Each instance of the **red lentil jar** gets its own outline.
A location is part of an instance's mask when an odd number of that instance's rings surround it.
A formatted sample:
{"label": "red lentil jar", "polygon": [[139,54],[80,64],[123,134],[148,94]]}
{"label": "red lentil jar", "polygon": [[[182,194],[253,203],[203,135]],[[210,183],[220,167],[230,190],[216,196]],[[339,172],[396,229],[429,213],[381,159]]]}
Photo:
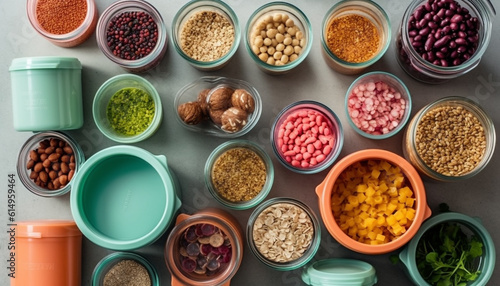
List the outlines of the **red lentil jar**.
{"label": "red lentil jar", "polygon": [[95,30],[98,18],[98,12],[94,0],[28,0],[27,5],[27,12],[29,20],[35,30],[42,36],[57,46],[66,47],[73,47],[81,44],[88,39]]}
{"label": "red lentil jar", "polygon": [[145,1],[133,0],[122,0],[113,3],[102,13],[97,24],[97,29],[96,33],[97,41],[99,47],[106,57],[128,71],[137,73],[144,72],[154,67],[159,64],[165,53],[167,48],[167,38],[166,27],[160,14],[155,7]]}

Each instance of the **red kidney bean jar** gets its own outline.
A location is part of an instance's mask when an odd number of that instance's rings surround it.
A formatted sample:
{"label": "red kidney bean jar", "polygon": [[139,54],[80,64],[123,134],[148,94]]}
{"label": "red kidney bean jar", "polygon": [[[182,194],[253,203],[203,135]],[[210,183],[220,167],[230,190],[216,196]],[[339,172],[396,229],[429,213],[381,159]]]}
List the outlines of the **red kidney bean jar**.
{"label": "red kidney bean jar", "polygon": [[407,73],[418,80],[429,83],[440,83],[463,75],[477,66],[489,43],[492,28],[491,21],[495,11],[490,1],[472,0],[419,0],[412,2],[405,12],[401,23],[396,45],[398,62]]}

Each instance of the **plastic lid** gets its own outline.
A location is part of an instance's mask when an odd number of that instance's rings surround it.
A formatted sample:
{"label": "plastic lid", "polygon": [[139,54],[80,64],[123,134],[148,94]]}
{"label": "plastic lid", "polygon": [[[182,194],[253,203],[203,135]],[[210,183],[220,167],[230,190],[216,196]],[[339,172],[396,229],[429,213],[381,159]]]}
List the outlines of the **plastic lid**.
{"label": "plastic lid", "polygon": [[321,285],[352,286],[370,286],[377,283],[377,279],[376,272],[373,266],[368,263],[358,260],[337,258],[335,259],[329,259],[317,261],[306,267],[302,275],[302,280],[308,285],[320,286]]}
{"label": "plastic lid", "polygon": [[17,222],[17,226],[15,226],[16,232],[16,237],[38,238],[55,237],[64,237],[81,236],[82,234],[74,221],[68,220],[40,220],[36,221],[29,221]]}
{"label": "plastic lid", "polygon": [[10,68],[9,66],[9,71],[31,70],[36,69],[82,69],[82,66],[80,62],[77,58],[67,57],[43,56],[45,57],[26,57],[13,59]]}

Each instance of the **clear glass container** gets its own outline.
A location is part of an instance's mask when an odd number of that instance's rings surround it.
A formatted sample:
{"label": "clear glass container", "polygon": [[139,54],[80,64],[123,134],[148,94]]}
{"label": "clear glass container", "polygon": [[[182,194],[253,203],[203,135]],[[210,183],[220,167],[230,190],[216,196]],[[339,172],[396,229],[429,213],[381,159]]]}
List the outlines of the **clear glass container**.
{"label": "clear glass container", "polygon": [[[142,0],[120,0],[113,3],[102,12],[97,23],[96,34],[97,43],[100,49],[106,57],[116,64],[128,71],[136,73],[144,72],[153,68],[159,64],[164,56],[167,49],[168,38],[167,33],[167,29],[161,15],[154,6],[147,2]],[[116,16],[118,16],[126,12],[143,12],[151,16],[157,26],[158,32],[156,44],[149,54],[136,60],[127,60],[115,55],[108,46],[107,32],[109,23]]]}
{"label": "clear glass container", "polygon": [[[175,49],[179,55],[187,61],[190,65],[199,70],[206,71],[214,71],[223,68],[230,60],[236,52],[239,46],[241,34],[238,17],[229,5],[219,0],[192,0],[181,7],[174,17],[171,28],[172,40]],[[193,58],[184,52],[181,46],[181,41],[182,31],[187,22],[192,16],[205,11],[217,13],[229,21],[234,31],[234,39],[231,47],[228,52],[219,58],[209,61],[202,61]]]}
{"label": "clear glass container", "polygon": [[[354,74],[358,74],[379,60],[384,55],[388,48],[391,40],[391,26],[389,18],[385,11],[379,5],[372,1],[366,0],[349,0],[339,2],[330,8],[323,19],[321,37],[322,55],[328,65],[334,70],[340,73],[349,75]],[[345,61],[334,54],[330,49],[327,43],[329,26],[330,27],[334,19],[350,15],[355,15],[363,17],[371,22],[377,29],[379,37],[378,49],[371,58],[363,62],[358,63]]]}
{"label": "clear glass container", "polygon": [[[200,286],[229,285],[231,280],[238,270],[242,262],[244,250],[242,230],[236,219],[229,213],[219,209],[213,208],[208,208],[197,212],[192,215],[180,214],[177,218],[176,225],[171,231],[167,239],[164,252],[165,262],[168,269],[172,277],[171,285],[177,286],[184,285]],[[215,273],[208,275],[204,273],[188,272],[182,268],[181,237],[185,236],[186,229],[202,224],[212,225],[220,230],[226,235],[225,244],[230,246],[230,258],[228,262],[222,263]]]}
{"label": "clear glass container", "polygon": [[[204,171],[205,177],[205,183],[212,196],[220,203],[226,207],[237,210],[242,210],[252,208],[264,200],[269,193],[272,187],[274,179],[274,168],[270,157],[263,149],[253,142],[245,140],[231,140],[220,145],[212,151],[206,162]],[[227,151],[237,148],[244,148],[256,153],[264,163],[266,174],[266,179],[261,191],[256,196],[249,200],[234,202],[227,199],[219,192],[212,179],[212,174],[214,165],[219,157]]]}
{"label": "clear glass container", "polygon": [[421,6],[426,4],[427,0],[417,0],[411,2],[404,14],[397,34],[396,43],[396,57],[399,64],[404,71],[417,80],[427,83],[434,84],[442,83],[466,74],[477,66],[486,50],[490,41],[492,29],[492,21],[496,13],[492,3],[488,0],[455,0],[460,6],[467,9],[472,17],[477,17],[479,21],[478,42],[477,48],[474,53],[470,58],[459,65],[447,67],[436,65],[426,60],[416,52],[411,43],[409,32],[409,22],[413,19],[412,14]]}
{"label": "clear glass container", "polygon": [[64,186],[58,189],[51,190],[51,189],[37,185],[30,177],[31,171],[27,167],[30,160],[30,152],[34,150],[40,149],[40,142],[54,138],[68,143],[72,150],[72,154],[74,155],[74,177],[85,160],[84,154],[81,148],[75,140],[65,133],[54,131],[44,132],[38,133],[29,138],[23,145],[18,156],[17,171],[21,181],[28,190],[37,195],[45,197],[52,197],[64,195],[71,190],[71,179],[68,179],[68,183]]}
{"label": "clear glass container", "polygon": [[[340,119],[337,116],[330,108],[323,104],[315,101],[305,100],[293,103],[284,108],[277,116],[272,126],[271,133],[271,143],[274,153],[278,159],[278,161],[288,169],[301,174],[312,174],[320,172],[328,168],[339,156],[343,146],[344,138],[343,130]],[[331,150],[323,161],[313,166],[304,167],[300,166],[295,166],[287,160],[287,156],[280,147],[280,130],[282,125],[287,119],[301,111],[314,112],[323,116],[327,123],[334,141]]]}
{"label": "clear glass container", "polygon": [[[287,73],[302,63],[310,52],[312,46],[313,34],[311,23],[305,14],[297,7],[292,4],[284,2],[272,2],[264,5],[259,8],[250,16],[245,29],[245,46],[250,56],[260,69],[266,73],[275,75]],[[256,26],[268,17],[276,15],[277,14],[287,15],[302,33],[304,44],[296,59],[283,65],[276,65],[270,64],[264,61],[253,51],[252,44],[252,35]]]}
{"label": "clear glass container", "polygon": [[[405,84],[399,78],[392,74],[386,72],[374,71],[365,74],[359,77],[351,84],[346,93],[345,102],[345,109],[348,121],[351,127],[359,134],[370,139],[384,139],[389,138],[395,135],[404,128],[410,116],[412,104],[410,93]],[[369,83],[371,82],[376,83],[381,82],[386,84],[400,94],[401,98],[405,100],[405,106],[404,113],[398,123],[398,125],[388,132],[380,134],[375,134],[371,133],[357,125],[354,122],[352,118],[349,106],[349,99],[352,92],[360,85]],[[373,118],[373,120],[377,120],[379,118]]]}
{"label": "clear glass container", "polygon": [[[258,123],[262,112],[262,100],[260,94],[253,85],[245,81],[230,78],[214,76],[204,76],[182,87],[177,93],[174,100],[174,106],[175,117],[179,124],[189,130],[217,137],[228,138],[234,138],[242,136],[251,131],[254,126]],[[245,90],[252,96],[254,104],[254,110],[248,114],[247,122],[240,130],[233,132],[228,132],[222,129],[220,125],[216,124],[209,116],[197,124],[189,124],[183,121],[179,115],[178,110],[179,106],[188,102],[196,102],[200,100],[199,96],[202,92],[206,92],[205,97],[201,103],[207,105],[211,96],[215,90],[222,87],[230,88],[233,90],[241,89]]]}
{"label": "clear glass container", "polygon": [[[269,267],[275,270],[284,271],[291,271],[302,267],[308,263],[315,255],[319,247],[321,240],[321,227],[318,219],[311,208],[302,202],[292,198],[280,197],[275,197],[264,202],[255,209],[250,216],[246,228],[246,239],[251,251],[260,262]],[[279,262],[274,261],[267,258],[260,252],[255,240],[254,234],[255,224],[260,214],[269,208],[284,205],[298,208],[305,213],[310,220],[312,225],[310,231],[312,231],[312,239],[308,247],[302,252],[298,258],[289,261]],[[283,217],[286,221],[285,212],[280,212],[276,208],[274,222],[278,224]],[[294,247],[298,247],[301,245],[294,245]],[[297,236],[300,234],[296,233],[294,234]],[[301,232],[298,229],[297,232]]]}
{"label": "clear glass container", "polygon": [[37,17],[37,8],[39,0],[27,0],[27,12],[29,21],[35,30],[42,36],[57,46],[66,47],[73,47],[81,44],[88,39],[95,30],[98,18],[98,11],[94,0],[86,0],[87,12],[82,24],[72,31],[64,34],[54,34],[45,30]]}
{"label": "clear glass container", "polygon": [[[105,285],[104,283],[106,275],[109,271],[119,263],[126,260],[131,260],[140,265],[146,270],[149,277],[149,281],[151,282],[151,286],[160,286],[160,280],[157,271],[153,265],[147,259],[140,255],[136,253],[130,252],[115,252],[108,255],[101,260],[95,267],[93,271],[92,278],[92,286],[101,286]],[[137,281],[131,280],[126,282],[133,283],[144,283],[145,278],[141,276],[136,279],[142,279]],[[132,273],[137,273],[138,271],[136,268]]]}
{"label": "clear glass container", "polygon": [[[470,178],[476,175],[485,168],[492,157],[495,148],[496,140],[495,128],[491,119],[481,106],[469,99],[462,97],[445,97],[429,104],[416,113],[408,125],[403,138],[403,153],[405,158],[421,173],[435,180],[447,182],[454,182]],[[417,149],[418,143],[416,134],[418,126],[424,116],[436,109],[444,107],[449,107],[465,109],[478,119],[484,131],[485,139],[484,152],[481,159],[471,171],[458,176],[445,175],[434,170],[426,163]],[[470,133],[468,127],[464,127],[464,133]]]}

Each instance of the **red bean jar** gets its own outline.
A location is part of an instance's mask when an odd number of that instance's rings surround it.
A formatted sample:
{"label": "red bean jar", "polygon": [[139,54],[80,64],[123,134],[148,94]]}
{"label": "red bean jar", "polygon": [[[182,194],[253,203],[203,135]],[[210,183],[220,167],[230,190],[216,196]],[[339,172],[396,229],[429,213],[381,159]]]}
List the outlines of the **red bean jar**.
{"label": "red bean jar", "polygon": [[419,0],[411,2],[404,14],[396,40],[397,59],[401,67],[414,78],[422,82],[435,84],[445,82],[463,75],[475,68],[479,63],[489,43],[491,37],[492,21],[495,14],[495,10],[490,0]]}

